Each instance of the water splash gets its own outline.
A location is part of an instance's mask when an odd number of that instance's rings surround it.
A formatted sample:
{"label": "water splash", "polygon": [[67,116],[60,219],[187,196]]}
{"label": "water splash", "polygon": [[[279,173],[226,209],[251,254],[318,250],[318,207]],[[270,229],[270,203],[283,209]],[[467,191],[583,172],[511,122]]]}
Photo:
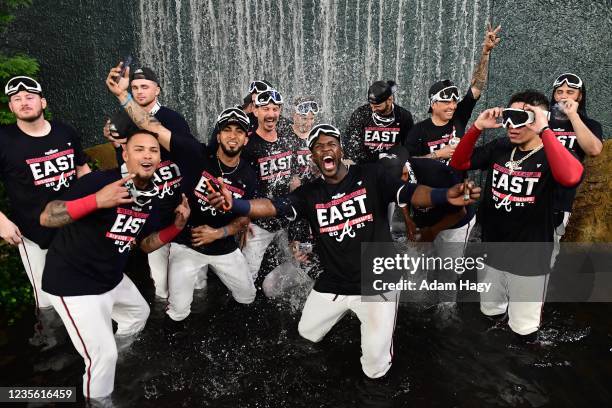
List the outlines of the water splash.
{"label": "water splash", "polygon": [[170,2],[159,0],[140,0],[138,10],[137,49],[135,53],[140,61],[157,71],[163,89],[162,102],[184,114],[199,137],[205,139],[217,114],[221,109],[241,101],[250,80],[265,78],[274,84],[289,102],[302,93],[317,95],[324,110],[321,118],[343,126],[354,108],[366,102],[364,97],[368,84],[378,79],[395,79],[400,86],[398,95],[403,105],[420,120],[427,116],[427,90],[434,81],[443,78],[450,78],[463,90],[467,90],[490,9],[490,0],[461,0],[430,2],[423,0],[296,1],[291,3],[262,0],[252,2],[207,0],[177,0]]}

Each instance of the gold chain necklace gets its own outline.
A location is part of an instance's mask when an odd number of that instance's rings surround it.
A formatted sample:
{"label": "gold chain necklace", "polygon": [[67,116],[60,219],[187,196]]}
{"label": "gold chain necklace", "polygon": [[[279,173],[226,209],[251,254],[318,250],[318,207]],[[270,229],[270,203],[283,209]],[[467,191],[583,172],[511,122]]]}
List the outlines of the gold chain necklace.
{"label": "gold chain necklace", "polygon": [[519,169],[521,164],[530,157],[543,148],[543,144],[540,144],[539,146],[534,149],[528,154],[521,159],[516,161],[514,160],[514,156],[517,149],[517,147],[514,147],[511,154],[510,159],[505,165],[510,171],[511,175],[514,171]]}

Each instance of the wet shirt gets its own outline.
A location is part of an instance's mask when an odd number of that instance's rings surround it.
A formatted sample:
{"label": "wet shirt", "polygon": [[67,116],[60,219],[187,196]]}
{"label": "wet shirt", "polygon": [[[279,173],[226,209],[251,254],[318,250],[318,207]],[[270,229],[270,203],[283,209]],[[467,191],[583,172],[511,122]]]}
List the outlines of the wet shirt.
{"label": "wet shirt", "polygon": [[[488,170],[480,211],[480,222],[482,226],[482,242],[506,242],[510,243],[533,242],[553,242],[553,192],[558,184],[554,179],[543,148],[522,162],[517,170],[511,171],[508,166],[514,147],[507,138],[499,138],[475,149],[471,159],[471,169]],[[508,245],[504,253],[488,258],[486,262],[501,270],[512,271],[521,267],[539,267],[542,271],[550,267],[550,254],[527,254],[514,252],[512,245]],[[519,161],[530,153],[530,151],[520,151],[517,146],[513,160]],[[541,260],[539,265],[522,265],[521,260],[532,261],[536,259]]]}
{"label": "wet shirt", "polygon": [[230,236],[216,240],[209,244],[197,247],[193,247],[191,243],[191,228],[203,225],[207,225],[213,228],[222,228],[238,217],[231,212],[226,212],[213,208],[206,198],[209,192],[207,185],[207,181],[218,190],[220,183],[217,178],[222,176],[224,185],[232,194],[234,198],[250,199],[255,197],[257,184],[257,177],[246,161],[240,160],[238,167],[230,168],[217,160],[216,151],[209,148],[192,138],[171,138],[171,149],[177,162],[183,171],[183,191],[188,197],[191,213],[188,225],[175,241],[185,245],[201,253],[209,255],[223,255],[235,251],[238,247],[234,237]]}
{"label": "wet shirt", "polygon": [[396,145],[404,145],[407,136],[414,124],[411,113],[403,107],[396,105],[393,106],[393,115],[395,120],[388,125],[376,123],[372,116],[372,109],[368,103],[356,109],[351,116],[342,140],[343,148],[346,158],[351,159],[357,163],[363,163],[377,161],[379,153],[384,152]]}
{"label": "wet shirt", "polygon": [[[168,225],[174,221],[174,211],[180,202],[180,196],[182,175],[179,167],[176,163],[172,154],[160,146],[161,161],[154,175],[153,181],[159,190],[159,205],[160,223],[164,226]],[[183,117],[178,113],[166,107],[156,104],[151,112],[160,122],[164,127],[171,131],[173,138],[184,137],[194,139],[191,135],[189,126]],[[120,166],[124,163],[121,155],[122,150],[120,147],[117,151],[117,159]]]}
{"label": "wet shirt", "polygon": [[400,179],[391,177],[379,163],[370,164],[350,166],[348,173],[339,184],[328,184],[321,178],[300,187],[283,199],[275,200],[275,205],[280,215],[293,216],[307,219],[315,238],[315,249],[321,261],[323,272],[316,281],[314,289],[320,292],[348,295],[357,295],[362,293],[361,284],[361,258],[362,244],[377,242],[392,242],[387,216],[388,203],[396,201],[400,188],[406,188],[410,198],[416,185],[404,184]]}
{"label": "wet shirt", "polygon": [[458,104],[453,116],[447,124],[442,126],[436,126],[430,117],[416,124],[409,133],[406,140],[406,147],[412,157],[418,157],[427,155],[448,145],[449,141],[454,137],[461,138],[465,133],[466,127],[477,101],[473,96],[470,88],[464,97]]}
{"label": "wet shirt", "polygon": [[[576,134],[570,121],[562,121],[551,119],[548,125],[559,141],[582,162],[583,162],[586,155],[580,146],[576,138]],[[554,203],[555,210],[571,212],[576,192],[578,186],[572,188],[564,187],[559,184],[555,192]],[[598,139],[603,140],[603,135],[602,128],[600,123],[582,115],[581,118],[585,124]]]}
{"label": "wet shirt", "polygon": [[[141,206],[136,203],[130,203],[111,208],[99,209],[80,219],[58,229],[56,236],[49,248],[46,259],[41,288],[46,292],[58,296],[76,296],[101,294],[113,289],[122,280],[124,268],[131,249],[137,242],[159,228],[159,220],[157,212],[157,197],[153,197]],[[75,184],[61,199],[67,201],[78,199],[97,192],[107,185],[122,178],[118,169],[89,173],[78,180]]]}
{"label": "wet shirt", "polygon": [[74,184],[77,178],[76,167],[86,164],[86,158],[81,146],[79,135],[73,128],[56,121],[50,121],[51,129],[48,135],[41,137],[33,137],[22,132],[16,124],[0,127],[0,178],[3,182],[11,205],[11,219],[18,227],[23,235],[43,248],[47,248],[57,230],[43,227],[39,224],[39,217],[47,203],[58,198]]}
{"label": "wet shirt", "polygon": [[[289,193],[290,182],[293,172],[293,164],[294,152],[296,149],[295,137],[289,125],[277,126],[277,141],[273,142],[269,142],[260,137],[257,133],[251,135],[248,142],[243,151],[243,158],[248,161],[257,174],[258,180],[258,191],[260,196],[266,198],[271,198],[282,196]],[[287,224],[279,219],[260,219],[253,222],[268,231],[276,231]]]}

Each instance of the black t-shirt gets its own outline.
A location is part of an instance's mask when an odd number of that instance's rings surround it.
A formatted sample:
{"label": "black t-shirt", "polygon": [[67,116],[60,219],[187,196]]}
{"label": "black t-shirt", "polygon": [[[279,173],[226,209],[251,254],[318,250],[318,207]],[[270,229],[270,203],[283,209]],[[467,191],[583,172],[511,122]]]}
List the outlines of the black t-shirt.
{"label": "black t-shirt", "polygon": [[[57,296],[74,296],[102,294],[114,288],[123,279],[123,271],[131,249],[138,239],[144,238],[160,227],[157,209],[157,197],[153,197],[149,203],[141,207],[133,203],[126,204],[113,208],[99,209],[84,217],[59,229],[48,251],[42,281],[42,290]],[[89,173],[78,180],[75,184],[61,199],[67,201],[81,198],[96,192],[105,186],[120,179],[122,174],[116,169]]]}
{"label": "black t-shirt", "polygon": [[387,126],[381,126],[377,125],[372,117],[372,109],[368,103],[356,109],[351,116],[345,132],[343,136],[343,150],[347,159],[351,159],[357,163],[373,162],[378,160],[378,154],[387,150],[396,145],[404,145],[407,136],[414,124],[411,113],[403,107],[396,105],[393,106],[393,114],[396,120]]}
{"label": "black t-shirt", "polygon": [[465,133],[466,127],[477,101],[472,94],[470,88],[463,99],[459,102],[452,118],[446,125],[440,126],[435,126],[430,117],[416,124],[409,133],[406,140],[406,147],[412,157],[417,157],[426,155],[441,149],[447,145],[449,140],[454,136],[461,138]]}
{"label": "black t-shirt", "polygon": [[43,249],[48,247],[57,230],[43,227],[39,224],[39,217],[47,203],[60,197],[77,180],[76,167],[86,164],[86,158],[82,149],[79,136],[73,128],[56,121],[51,121],[51,130],[48,135],[41,137],[33,137],[22,132],[16,124],[0,127],[0,177],[4,183],[11,206],[12,220],[18,227],[23,235],[37,244]]}
{"label": "black t-shirt", "polygon": [[[410,180],[408,181],[435,188],[447,188],[463,181],[458,172],[445,164],[437,160],[426,158],[409,158],[409,167]],[[419,228],[433,226],[445,216],[462,210],[462,208],[448,204],[439,206],[427,208],[413,208],[413,220]],[[451,228],[457,228],[466,224],[474,216],[474,211],[472,206],[468,206],[466,215],[455,225]]]}
{"label": "black t-shirt", "polygon": [[[236,168],[229,168],[217,160],[216,153],[199,142],[192,138],[171,138],[171,151],[183,172],[182,189],[188,198],[191,210],[188,227],[196,227],[202,225],[207,225],[213,228],[222,228],[238,217],[231,212],[224,212],[216,209],[209,204],[206,197],[209,192],[206,184],[207,180],[219,189],[219,182],[217,178],[222,175],[221,168],[223,172],[223,178],[226,188],[230,190],[234,198],[250,199],[255,197],[257,184],[257,179],[255,174],[248,164],[242,159]],[[176,241],[204,254],[211,255],[222,255],[230,253],[238,248],[233,236],[216,240],[209,244],[197,247],[193,247],[191,243],[191,228],[185,228]]]}
{"label": "black t-shirt", "polygon": [[[482,202],[480,206],[480,222],[482,226],[482,241],[515,243],[528,242],[552,242],[554,214],[552,204],[554,190],[558,184],[554,179],[543,148],[521,163],[520,168],[511,173],[506,165],[510,160],[514,147],[507,138],[498,138],[474,150],[471,160],[471,169],[488,170]],[[548,270],[550,266],[550,253],[543,253],[541,246],[534,246],[534,251],[539,250],[540,254],[517,253],[517,247],[508,244],[504,251],[488,257],[487,262],[499,269],[524,274],[524,268],[537,268],[541,270]],[[528,155],[531,151],[520,151],[517,146],[513,160],[519,160]],[[540,264],[533,264],[537,259]],[[520,246],[522,252],[526,247]],[[529,262],[525,265],[522,261]]]}
{"label": "black t-shirt", "polygon": [[[582,162],[585,157],[585,153],[580,146],[576,138],[576,134],[570,121],[561,121],[552,119],[549,123],[549,127],[554,133],[558,140]],[[573,203],[576,193],[577,187],[569,188],[558,185],[555,192],[554,203],[554,210],[571,212]],[[585,124],[594,135],[602,141],[603,135],[601,124],[594,120],[584,116],[580,116]]]}
{"label": "black t-shirt", "polygon": [[[248,142],[243,151],[243,160],[248,161],[257,174],[258,180],[258,191],[260,196],[270,199],[288,194],[292,175],[294,153],[297,149],[296,138],[289,125],[277,126],[277,142],[268,142],[255,133],[250,136]],[[287,225],[284,220],[272,218],[255,220],[254,223],[269,231],[275,231]]]}
{"label": "black t-shirt", "polygon": [[382,164],[369,164],[350,166],[348,173],[339,184],[328,184],[321,178],[300,187],[283,199],[275,200],[275,205],[279,211],[279,215],[302,217],[308,220],[315,239],[315,249],[321,261],[323,272],[316,281],[314,289],[320,292],[350,295],[361,295],[361,262],[362,244],[378,242],[392,242],[387,216],[388,203],[396,201],[400,187],[408,188],[410,197],[417,186],[410,184],[404,184],[400,179],[392,177],[384,171]]}
{"label": "black t-shirt", "polygon": [[[182,175],[179,166],[176,164],[172,154],[160,146],[161,161],[154,175],[153,181],[159,190],[159,207],[160,225],[165,226],[171,224],[174,220],[175,215],[174,211],[180,202],[180,196]],[[172,133],[173,138],[184,137],[193,139],[189,126],[183,117],[179,113],[157,103],[151,111],[151,112],[160,123]],[[117,150],[117,159],[120,166],[124,163],[121,155],[122,149],[120,146]]]}

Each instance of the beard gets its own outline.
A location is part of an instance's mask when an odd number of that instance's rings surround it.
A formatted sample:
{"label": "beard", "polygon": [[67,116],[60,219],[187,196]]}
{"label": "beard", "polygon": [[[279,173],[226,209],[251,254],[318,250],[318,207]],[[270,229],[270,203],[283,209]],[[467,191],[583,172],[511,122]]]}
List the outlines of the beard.
{"label": "beard", "polygon": [[229,157],[234,157],[240,154],[244,146],[245,145],[239,146],[235,149],[237,150],[231,150],[224,145],[225,144],[220,143],[220,146],[224,154],[228,156]]}
{"label": "beard", "polygon": [[44,115],[44,112],[41,108],[39,111],[34,113],[30,113],[29,116],[23,116],[16,114],[16,118],[22,121],[27,122],[34,122],[38,120]]}

